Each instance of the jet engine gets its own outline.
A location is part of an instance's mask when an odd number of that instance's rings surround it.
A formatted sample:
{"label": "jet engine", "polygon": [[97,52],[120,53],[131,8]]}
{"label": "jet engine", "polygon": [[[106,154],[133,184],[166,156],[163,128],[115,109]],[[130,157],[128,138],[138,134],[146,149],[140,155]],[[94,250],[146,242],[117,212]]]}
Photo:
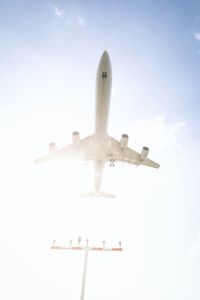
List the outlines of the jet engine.
{"label": "jet engine", "polygon": [[144,161],[147,157],[149,152],[149,148],[145,146],[144,146],[141,151],[140,157],[141,155],[141,160]]}
{"label": "jet engine", "polygon": [[49,152],[51,153],[55,153],[56,151],[56,143],[52,142],[50,143],[49,144]]}
{"label": "jet engine", "polygon": [[129,136],[126,134],[122,134],[120,144],[121,148],[124,149],[127,147],[128,143]]}
{"label": "jet engine", "polygon": [[75,147],[78,147],[80,142],[80,135],[78,131],[74,131],[73,133],[72,131],[72,142]]}

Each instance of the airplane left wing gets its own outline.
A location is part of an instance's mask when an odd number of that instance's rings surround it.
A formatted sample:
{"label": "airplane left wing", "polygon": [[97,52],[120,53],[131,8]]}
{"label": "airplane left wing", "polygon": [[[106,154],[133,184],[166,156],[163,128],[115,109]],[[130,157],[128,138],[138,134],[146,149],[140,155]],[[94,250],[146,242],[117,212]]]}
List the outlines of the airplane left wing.
{"label": "airplane left wing", "polygon": [[63,148],[57,150],[56,148],[52,149],[50,153],[35,160],[35,163],[40,163],[47,162],[51,160],[59,159],[72,160],[83,160],[88,161],[93,159],[93,135],[87,137],[80,140],[78,145],[71,144]]}
{"label": "airplane left wing", "polygon": [[[139,166],[139,165],[143,165],[155,168],[159,168],[160,165],[146,157],[147,158],[143,158],[141,153],[139,153],[132,149],[128,147],[127,147],[123,149],[120,144],[120,142],[115,139],[111,137],[108,137],[108,144],[107,157],[107,161],[113,162],[118,161],[126,163],[133,164]],[[144,147],[146,151],[148,151],[146,147]]]}

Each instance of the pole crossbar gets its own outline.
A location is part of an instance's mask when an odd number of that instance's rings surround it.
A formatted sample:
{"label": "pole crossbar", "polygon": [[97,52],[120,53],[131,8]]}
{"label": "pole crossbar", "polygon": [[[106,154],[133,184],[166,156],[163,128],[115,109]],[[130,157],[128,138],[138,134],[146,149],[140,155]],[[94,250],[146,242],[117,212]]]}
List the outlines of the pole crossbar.
{"label": "pole crossbar", "polygon": [[60,246],[56,246],[52,245],[50,248],[50,249],[55,250],[80,250],[97,251],[122,251],[124,250],[120,247],[110,248],[105,247],[107,248],[99,247],[86,247],[88,246],[82,247],[70,247]]}

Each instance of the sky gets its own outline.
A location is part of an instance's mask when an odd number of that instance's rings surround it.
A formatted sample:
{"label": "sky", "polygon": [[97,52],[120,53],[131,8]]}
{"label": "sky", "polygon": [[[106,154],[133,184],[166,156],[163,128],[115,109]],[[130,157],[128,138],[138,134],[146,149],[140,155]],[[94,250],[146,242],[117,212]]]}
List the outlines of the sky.
{"label": "sky", "polygon": [[[88,237],[90,245],[101,245],[104,239],[109,247],[118,246],[118,241],[122,242],[123,252],[89,252],[85,300],[93,299],[184,300],[200,300],[199,278],[200,274],[200,208],[199,195],[200,161],[199,157],[200,143],[199,137],[200,125],[199,117],[200,107],[200,1],[156,0],[120,1],[116,0],[88,1],[24,1],[0,1],[0,134],[1,138],[0,177],[1,186],[0,193],[0,300],[22,299],[69,299],[74,300],[80,298],[84,253],[65,252],[49,250],[54,238],[59,245],[68,245],[71,239],[76,246],[78,236],[82,236],[83,244]],[[71,143],[71,131],[78,130],[83,138],[94,131],[95,85],[96,71],[101,54],[105,49],[109,52],[112,66],[113,78],[109,126],[109,134],[119,140],[122,133],[129,133],[129,146],[138,151],[145,145],[150,148],[149,157],[160,164],[159,170],[142,167],[138,168],[119,164],[114,168],[105,167],[102,189],[116,195],[116,199],[83,199],[76,196],[82,192],[89,192],[93,186],[93,165],[80,162],[63,162],[35,166],[34,159],[48,152],[48,144],[54,140],[59,148]]]}

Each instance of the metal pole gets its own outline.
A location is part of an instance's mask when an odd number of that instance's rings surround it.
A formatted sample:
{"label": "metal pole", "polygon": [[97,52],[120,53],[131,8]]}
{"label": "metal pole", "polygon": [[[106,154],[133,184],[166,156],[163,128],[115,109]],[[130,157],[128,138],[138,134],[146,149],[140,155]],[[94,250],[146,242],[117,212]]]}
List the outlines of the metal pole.
{"label": "metal pole", "polygon": [[88,245],[85,250],[84,262],[84,266],[83,273],[82,282],[81,295],[80,300],[84,300],[85,286],[86,276],[87,268],[88,252]]}

